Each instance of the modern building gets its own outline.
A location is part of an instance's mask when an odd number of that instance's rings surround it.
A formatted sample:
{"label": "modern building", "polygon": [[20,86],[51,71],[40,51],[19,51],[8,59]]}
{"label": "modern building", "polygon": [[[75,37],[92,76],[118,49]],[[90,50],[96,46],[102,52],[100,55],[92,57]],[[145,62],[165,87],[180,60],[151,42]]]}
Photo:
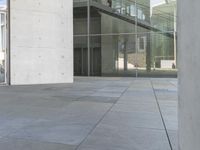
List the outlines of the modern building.
{"label": "modern building", "polygon": [[[200,150],[200,110],[200,82],[199,78],[200,70],[200,49],[200,37],[199,26],[200,8],[199,10],[200,1],[196,0],[191,1],[187,0],[177,0],[178,12],[176,16],[176,0],[73,0],[0,0],[0,84],[7,84],[15,85],[34,84],[65,83],[73,83],[73,75],[88,76],[124,76],[141,77],[145,76],[150,77],[167,77],[176,76],[177,72],[177,65],[179,68],[179,150]],[[176,25],[178,30],[176,35]]]}
{"label": "modern building", "polygon": [[[152,35],[152,49],[151,47],[152,53],[152,58],[155,65],[155,68],[160,68],[164,69],[171,68],[171,66],[174,66],[176,69],[177,63],[177,50],[176,46],[177,40],[176,38],[166,37],[168,36],[164,36],[161,34],[154,35],[156,34]],[[151,22],[153,26],[158,28],[165,32],[167,31],[170,32],[174,33],[174,37],[176,36],[176,15],[176,1],[170,1],[167,3],[162,3],[154,5],[152,11]]]}
{"label": "modern building", "polygon": [[88,0],[60,1],[56,4],[55,1],[36,1],[24,2],[23,0],[19,1],[4,1],[1,2],[1,13],[0,74],[0,83],[13,84],[32,84],[55,83],[64,83],[73,81],[73,75],[84,76],[125,76],[140,77],[144,76],[149,77],[173,77],[177,75],[176,62],[176,28],[174,28],[176,23],[176,13],[175,15],[176,1],[165,3],[155,3],[149,0],[114,0],[110,1],[106,0]]}
{"label": "modern building", "polygon": [[136,76],[159,77],[163,76],[167,77],[172,76],[176,76],[177,71],[176,68],[176,13],[176,1],[170,1],[166,4],[164,0],[162,3],[153,3],[153,1],[147,0],[140,0],[136,1],[132,0],[112,0],[110,4],[108,0],[92,0],[88,2],[87,0],[74,0],[74,71],[75,75],[88,76]]}

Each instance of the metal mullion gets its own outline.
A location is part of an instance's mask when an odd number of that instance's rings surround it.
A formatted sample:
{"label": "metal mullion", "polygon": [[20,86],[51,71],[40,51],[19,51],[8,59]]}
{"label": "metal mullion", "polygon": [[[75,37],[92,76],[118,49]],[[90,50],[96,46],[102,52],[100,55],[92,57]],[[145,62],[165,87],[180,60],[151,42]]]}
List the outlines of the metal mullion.
{"label": "metal mullion", "polygon": [[138,20],[137,16],[138,18],[137,7],[137,0],[135,0],[135,42],[136,56],[136,77],[138,77],[138,64],[137,66],[138,60],[138,45],[137,36],[138,38],[137,33],[137,24]]}
{"label": "metal mullion", "polygon": [[88,76],[90,76],[90,0],[86,1],[88,2],[87,5],[87,39],[88,53]]}

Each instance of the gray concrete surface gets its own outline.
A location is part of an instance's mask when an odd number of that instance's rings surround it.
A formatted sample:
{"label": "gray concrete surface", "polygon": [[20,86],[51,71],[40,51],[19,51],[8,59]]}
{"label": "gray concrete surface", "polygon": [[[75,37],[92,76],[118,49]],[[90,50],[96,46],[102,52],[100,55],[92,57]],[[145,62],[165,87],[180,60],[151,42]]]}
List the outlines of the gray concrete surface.
{"label": "gray concrete surface", "polygon": [[177,79],[153,79],[119,78],[91,78],[75,77],[75,84],[40,85],[24,86],[9,86],[0,87],[0,150],[171,150],[170,144],[173,150],[177,150]]}
{"label": "gray concrete surface", "polygon": [[200,148],[200,89],[200,79],[199,81],[200,73],[200,60],[199,62],[200,56],[200,34],[199,30],[200,26],[200,20],[198,19],[200,15],[200,8],[199,10],[200,1],[196,0],[191,1],[185,0],[178,0],[178,35],[179,69],[179,126],[179,131],[180,150],[199,150]]}
{"label": "gray concrete surface", "polygon": [[31,84],[66,83],[71,83],[73,80],[73,1],[71,0],[10,0],[10,70],[11,72],[10,77],[12,85]]}

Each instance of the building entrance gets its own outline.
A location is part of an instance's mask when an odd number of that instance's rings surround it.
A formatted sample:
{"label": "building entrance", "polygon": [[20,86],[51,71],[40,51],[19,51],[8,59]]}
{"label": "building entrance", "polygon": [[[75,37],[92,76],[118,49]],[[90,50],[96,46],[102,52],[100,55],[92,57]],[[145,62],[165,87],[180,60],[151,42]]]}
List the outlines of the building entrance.
{"label": "building entrance", "polygon": [[[87,76],[88,74],[88,49],[86,48],[75,48],[74,51],[74,75],[77,76]],[[95,76],[101,76],[101,49],[99,48],[91,48],[90,51],[90,75]]]}
{"label": "building entrance", "polygon": [[[79,62],[74,62],[77,67],[75,65],[75,72],[79,67],[79,71],[88,68],[88,71],[82,71],[80,75],[87,75],[94,76],[98,75],[107,76],[120,76],[143,77],[177,77],[177,67],[176,30],[176,2],[175,0],[168,2],[159,3],[155,0],[112,0],[112,4],[105,0],[74,0],[74,47],[84,47],[88,50],[85,50],[85,59],[87,61],[80,66],[76,64],[81,63]],[[84,59],[79,56],[75,56],[75,61],[79,58],[83,61]],[[85,64],[89,67],[84,68]],[[90,55],[86,52],[90,51]],[[80,54],[84,55],[79,51]]]}

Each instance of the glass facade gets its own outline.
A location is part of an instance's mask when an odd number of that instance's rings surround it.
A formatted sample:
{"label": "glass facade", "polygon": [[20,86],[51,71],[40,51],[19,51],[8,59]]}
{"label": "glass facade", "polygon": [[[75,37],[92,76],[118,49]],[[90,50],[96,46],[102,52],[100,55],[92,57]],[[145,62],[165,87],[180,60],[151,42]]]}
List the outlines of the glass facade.
{"label": "glass facade", "polygon": [[5,0],[0,0],[0,21],[1,25],[0,30],[0,83],[5,83],[6,81],[6,76],[7,70],[6,66],[7,62],[6,56],[7,58],[6,52],[7,54],[7,1]]}
{"label": "glass facade", "polygon": [[176,0],[97,0],[74,0],[74,74],[78,76],[114,76],[163,77],[173,77],[177,76],[177,61],[176,56],[177,52],[176,47]]}

